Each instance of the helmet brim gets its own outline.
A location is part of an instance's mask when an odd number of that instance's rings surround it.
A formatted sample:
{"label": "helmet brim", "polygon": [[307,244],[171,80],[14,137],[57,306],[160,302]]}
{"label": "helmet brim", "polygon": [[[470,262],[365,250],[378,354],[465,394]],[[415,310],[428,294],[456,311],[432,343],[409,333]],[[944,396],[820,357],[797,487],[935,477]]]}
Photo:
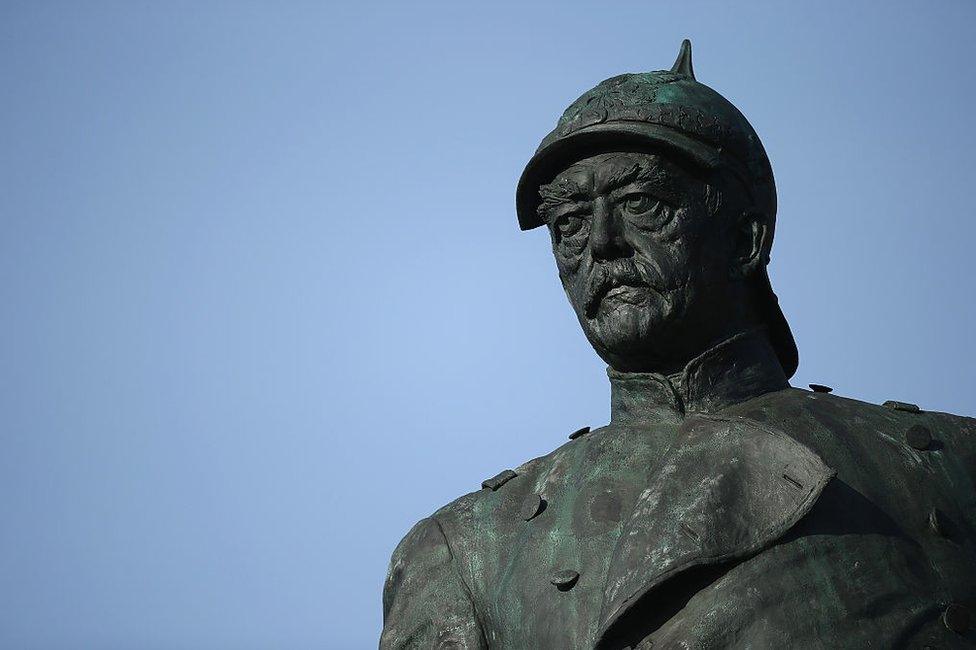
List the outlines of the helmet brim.
{"label": "helmet brim", "polygon": [[723,158],[719,149],[669,127],[641,122],[616,121],[587,126],[571,134],[555,140],[539,149],[525,167],[518,184],[516,194],[516,207],[520,229],[524,231],[538,227],[544,223],[537,210],[541,200],[538,191],[540,186],[551,182],[555,175],[574,162],[599,153],[626,148],[639,148],[658,147],[672,152],[708,170],[717,166]]}

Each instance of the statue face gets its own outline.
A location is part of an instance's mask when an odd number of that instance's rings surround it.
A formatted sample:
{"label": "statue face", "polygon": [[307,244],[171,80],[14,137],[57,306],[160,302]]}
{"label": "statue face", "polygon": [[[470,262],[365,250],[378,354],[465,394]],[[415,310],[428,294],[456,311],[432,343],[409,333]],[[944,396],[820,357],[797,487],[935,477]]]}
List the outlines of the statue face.
{"label": "statue face", "polygon": [[583,159],[566,168],[549,184],[540,188],[540,213],[548,226],[561,282],[589,341],[608,364],[619,370],[671,372],[704,348],[742,317],[740,281],[763,238],[747,223],[745,229],[727,214],[736,202],[691,170],[661,155],[646,153],[607,153]]}

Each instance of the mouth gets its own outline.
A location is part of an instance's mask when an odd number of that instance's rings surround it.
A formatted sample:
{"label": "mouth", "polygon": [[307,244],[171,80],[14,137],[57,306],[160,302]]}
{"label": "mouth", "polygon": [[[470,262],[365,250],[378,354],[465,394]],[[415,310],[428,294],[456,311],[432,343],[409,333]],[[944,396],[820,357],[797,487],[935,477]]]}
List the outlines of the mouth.
{"label": "mouth", "polygon": [[604,305],[614,307],[624,305],[639,305],[647,300],[649,288],[645,283],[622,283],[620,284],[613,284],[594,295],[592,299],[587,306],[586,313],[589,318],[594,318]]}

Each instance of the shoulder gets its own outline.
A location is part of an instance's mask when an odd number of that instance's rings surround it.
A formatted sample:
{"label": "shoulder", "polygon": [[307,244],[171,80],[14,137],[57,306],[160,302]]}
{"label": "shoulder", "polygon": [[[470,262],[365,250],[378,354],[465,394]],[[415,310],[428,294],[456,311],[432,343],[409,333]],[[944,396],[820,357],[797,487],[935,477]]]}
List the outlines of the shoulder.
{"label": "shoulder", "polygon": [[388,583],[392,585],[399,583],[405,565],[409,562],[421,562],[432,567],[448,563],[451,559],[450,551],[439,524],[431,517],[423,518],[413,526],[398,544],[392,554],[388,575]]}
{"label": "shoulder", "polygon": [[578,456],[587,447],[593,436],[587,427],[574,433],[571,439],[549,453],[508,468],[501,468],[496,472],[475,482],[478,488],[448,503],[432,514],[431,518],[437,520],[448,536],[460,533],[479,519],[491,519],[503,516],[498,509],[503,504],[511,505],[530,495],[532,486]]}
{"label": "shoulder", "polygon": [[735,414],[766,422],[812,448],[830,465],[838,469],[840,476],[856,482],[867,476],[917,476],[920,470],[931,479],[954,485],[976,481],[976,418],[926,410],[923,406],[897,399],[875,404],[835,395],[791,388],[759,397],[732,408]]}
{"label": "shoulder", "polygon": [[431,518],[425,518],[416,524],[403,539],[393,553],[383,591],[383,628],[379,645],[382,650],[401,650],[437,647],[485,648],[485,642],[481,627],[467,590],[457,573],[451,550],[437,522]]}
{"label": "shoulder", "polygon": [[504,468],[475,482],[479,488],[448,503],[414,525],[393,551],[384,590],[385,638],[409,638],[411,626],[425,618],[413,609],[439,603],[440,610],[474,612],[471,599],[477,581],[473,565],[478,564],[480,558],[491,566],[498,564],[488,550],[503,548],[515,526],[527,495],[531,494],[537,481],[548,476],[580,448],[578,436],[554,451],[511,468]]}
{"label": "shoulder", "polygon": [[805,417],[828,427],[879,427],[903,425],[925,427],[932,433],[939,433],[969,444],[976,443],[973,437],[976,432],[976,418],[928,410],[922,405],[900,400],[887,400],[880,404],[871,403],[830,393],[815,392],[794,388],[789,388],[758,397],[735,408],[754,416],[788,420]]}
{"label": "shoulder", "polygon": [[579,453],[587,444],[592,435],[588,426],[574,432],[569,440],[549,453],[507,468],[499,468],[497,472],[471,481],[476,488],[439,508],[416,524],[401,541],[393,555],[405,554],[415,547],[424,545],[422,540],[430,538],[435,528],[442,537],[450,538],[450,530],[456,529],[458,523],[487,513],[486,507],[495,505],[501,499],[506,499],[516,492],[524,492],[521,488],[550,473],[553,469]]}
{"label": "shoulder", "polygon": [[[601,455],[594,447],[605,444],[602,428],[590,432],[588,428],[574,432],[573,437],[549,453],[509,467],[501,467],[485,476],[472,478],[473,490],[440,507],[427,518],[423,527],[435,526],[445,545],[450,551],[465,582],[473,586],[487,569],[475,570],[475,566],[484,563],[493,567],[500,561],[498,553],[512,543],[526,521],[539,514],[550,505],[549,501],[561,486],[583,478],[580,474],[581,468],[592,466],[586,460]],[[421,532],[412,530],[397,549],[410,549],[421,545]]]}

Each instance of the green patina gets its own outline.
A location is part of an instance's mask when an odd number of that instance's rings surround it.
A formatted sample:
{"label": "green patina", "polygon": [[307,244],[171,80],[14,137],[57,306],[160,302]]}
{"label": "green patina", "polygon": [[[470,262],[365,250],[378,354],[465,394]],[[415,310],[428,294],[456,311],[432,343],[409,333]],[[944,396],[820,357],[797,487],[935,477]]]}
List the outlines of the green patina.
{"label": "green patina", "polygon": [[[976,648],[969,612],[976,612],[976,420],[891,402],[883,406],[845,399],[818,385],[814,393],[788,386],[798,361],[795,343],[766,275],[776,214],[776,194],[769,162],[755,131],[729,101],[695,79],[687,41],[671,70],[613,76],[575,100],[532,157],[518,185],[517,208],[521,228],[548,227],[563,287],[588,339],[610,368],[611,421],[440,508],[413,528],[394,551],[384,592],[383,648],[923,648]],[[663,176],[684,192],[674,205],[661,205],[639,179]],[[560,182],[583,190],[542,203],[539,187]],[[719,206],[696,200],[703,183],[722,192]],[[601,181],[630,168],[641,170],[611,188]]]}

